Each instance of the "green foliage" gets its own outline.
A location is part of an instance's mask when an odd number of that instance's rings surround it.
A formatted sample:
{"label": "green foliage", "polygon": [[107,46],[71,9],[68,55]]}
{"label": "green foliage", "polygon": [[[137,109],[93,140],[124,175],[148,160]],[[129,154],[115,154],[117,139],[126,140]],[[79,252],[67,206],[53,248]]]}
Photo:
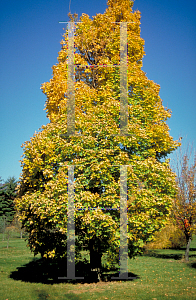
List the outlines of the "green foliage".
{"label": "green foliage", "polygon": [[12,222],[15,213],[14,204],[14,200],[16,196],[16,190],[17,182],[15,177],[9,177],[6,181],[5,183],[0,186],[0,218],[2,219],[6,218],[6,222]]}

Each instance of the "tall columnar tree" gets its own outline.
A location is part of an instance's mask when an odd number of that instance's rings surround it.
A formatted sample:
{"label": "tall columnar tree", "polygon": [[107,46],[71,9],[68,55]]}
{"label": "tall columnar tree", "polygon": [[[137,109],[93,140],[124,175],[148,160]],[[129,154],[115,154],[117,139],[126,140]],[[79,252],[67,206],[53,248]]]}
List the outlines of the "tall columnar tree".
{"label": "tall columnar tree", "polygon": [[[178,143],[170,136],[168,126],[166,122],[171,115],[171,111],[163,106],[162,101],[159,95],[160,86],[148,79],[142,68],[142,59],[144,55],[144,41],[140,36],[140,11],[132,11],[133,1],[108,0],[108,6],[104,14],[98,14],[91,19],[87,14],[82,14],[80,22],[75,25],[75,135],[66,137],[67,130],[68,76],[68,65],[69,37],[66,29],[62,43],[62,47],[58,57],[58,62],[53,68],[53,78],[42,85],[42,89],[47,97],[46,104],[46,111],[50,122],[23,145],[24,151],[22,162],[23,169],[19,185],[19,192],[16,205],[21,215],[22,222],[29,234],[29,246],[35,254],[40,253],[45,257],[56,257],[66,255],[67,228],[67,211],[68,195],[67,191],[68,177],[68,170],[67,165],[74,165],[75,187],[75,226],[77,238],[76,245],[76,254],[80,253],[81,245],[89,249],[92,257],[95,253],[108,254],[108,260],[118,261],[119,255],[119,238],[120,234],[119,221],[120,212],[116,208],[120,207],[120,165],[127,165],[128,211],[128,250],[130,258],[141,252],[145,241],[150,240],[154,233],[162,227],[170,210],[172,202],[176,192],[175,183],[175,176],[170,168],[167,155],[178,147]],[[128,120],[128,136],[120,134],[119,124],[120,100],[120,64],[120,22],[127,22],[128,57],[127,62]],[[96,209],[78,210],[83,207]],[[114,208],[114,210],[103,210],[103,208]],[[70,16],[73,22],[74,17]],[[86,66],[90,64],[94,67]]]}

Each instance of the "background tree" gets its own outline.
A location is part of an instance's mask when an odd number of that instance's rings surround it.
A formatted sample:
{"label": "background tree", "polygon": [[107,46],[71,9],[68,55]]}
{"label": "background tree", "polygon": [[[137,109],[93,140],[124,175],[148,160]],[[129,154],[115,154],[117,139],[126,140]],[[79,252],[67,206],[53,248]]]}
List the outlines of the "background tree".
{"label": "background tree", "polygon": [[186,238],[186,243],[185,260],[188,261],[189,259],[189,250],[192,237],[194,232],[196,232],[196,173],[196,153],[194,157],[193,163],[191,163],[191,155],[192,151],[188,148],[186,152],[183,154],[181,148],[179,152],[178,150],[178,155],[176,163],[176,172],[177,176],[176,180],[178,191],[176,198],[174,199],[173,212],[179,227],[183,232]]}
{"label": "background tree", "polygon": [[[3,241],[4,239],[4,234],[6,226],[6,221],[5,216],[4,218],[1,214],[0,219],[0,229],[3,234],[2,239]],[[1,177],[0,178],[0,190],[2,193],[3,182],[2,184],[3,181]]]}
{"label": "background tree", "polygon": [[23,237],[24,234],[26,238],[25,228],[22,227],[22,224],[20,220],[18,215],[16,213],[14,217],[14,218],[11,224],[15,229],[15,231],[19,233],[20,235],[21,240]]}
{"label": "background tree", "polygon": [[[79,20],[83,23],[77,23],[75,35],[75,64],[81,66],[75,66],[75,135],[62,138],[63,134],[67,134],[67,79],[68,31],[65,32],[57,65],[53,66],[53,77],[50,81],[42,85],[42,90],[47,95],[46,110],[50,122],[23,145],[24,152],[22,163],[23,170],[21,175],[16,205],[23,225],[29,234],[28,243],[31,249],[35,254],[40,253],[45,257],[62,257],[66,255],[67,226],[67,209],[68,197],[67,193],[68,173],[67,165],[75,165],[75,222],[77,239],[76,244],[76,256],[80,253],[81,247],[86,247],[90,252],[91,257],[96,257],[99,267],[102,254],[106,252],[108,263],[119,261],[120,213],[117,209],[120,205],[120,165],[130,165],[127,169],[128,203],[128,239],[129,257],[133,257],[142,251],[144,243],[152,238],[153,234],[161,229],[171,208],[173,198],[176,192],[175,175],[171,170],[166,156],[179,146],[169,134],[169,129],[165,121],[171,116],[171,111],[163,106],[159,94],[160,86],[148,79],[142,69],[142,58],[144,54],[144,42],[140,35],[140,11],[132,12],[133,1],[109,0],[105,14],[97,14],[92,20],[84,13]],[[119,67],[110,66],[120,64],[120,26],[118,22],[127,22],[128,54],[128,128],[129,136],[120,136],[119,125],[120,73]],[[102,209],[110,207],[115,210]],[[89,63],[95,66],[89,68]]]}
{"label": "background tree", "polygon": [[3,240],[4,238],[4,233],[6,228],[13,220],[15,214],[14,201],[14,200],[16,196],[16,190],[17,182],[15,177],[9,177],[5,182],[5,183],[0,186],[0,220],[1,226],[3,233]]}

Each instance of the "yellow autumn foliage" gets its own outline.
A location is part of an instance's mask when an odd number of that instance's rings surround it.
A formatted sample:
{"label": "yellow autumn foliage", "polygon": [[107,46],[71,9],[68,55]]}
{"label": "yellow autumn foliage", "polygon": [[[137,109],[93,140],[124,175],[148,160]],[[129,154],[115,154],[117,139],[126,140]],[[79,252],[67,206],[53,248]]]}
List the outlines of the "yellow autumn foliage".
{"label": "yellow autumn foliage", "polygon": [[[114,259],[118,260],[120,212],[116,209],[120,207],[120,165],[127,165],[128,211],[128,234],[129,256],[132,257],[142,251],[144,243],[151,239],[155,232],[163,226],[171,209],[172,200],[176,195],[175,175],[170,168],[167,155],[176,149],[179,144],[169,135],[169,128],[166,122],[171,116],[171,111],[163,106],[162,101],[159,95],[160,86],[148,79],[142,68],[142,59],[144,55],[144,41],[140,36],[140,11],[132,12],[132,1],[109,0],[107,9],[104,14],[98,14],[91,19],[88,15],[83,14],[80,19],[80,23],[75,23],[75,88],[75,135],[64,137],[67,132],[68,74],[68,31],[66,30],[61,43],[62,47],[58,57],[58,62],[53,68],[53,76],[50,81],[42,84],[42,89],[47,97],[45,109],[50,122],[23,145],[24,152],[22,162],[23,169],[18,189],[18,196],[16,204],[23,225],[29,233],[29,246],[35,254],[40,253],[44,256],[54,257],[66,255],[68,188],[68,165],[74,165],[75,211],[75,224],[78,241],[76,245],[76,254],[80,249],[79,244],[88,247],[91,240],[96,240],[95,249],[100,252],[114,253]],[[127,63],[128,107],[128,130],[129,136],[120,135],[119,123],[120,101],[120,72],[119,68],[120,60],[120,22],[127,22],[128,59]],[[114,208],[109,210],[103,208]],[[89,208],[98,208],[93,210]]]}

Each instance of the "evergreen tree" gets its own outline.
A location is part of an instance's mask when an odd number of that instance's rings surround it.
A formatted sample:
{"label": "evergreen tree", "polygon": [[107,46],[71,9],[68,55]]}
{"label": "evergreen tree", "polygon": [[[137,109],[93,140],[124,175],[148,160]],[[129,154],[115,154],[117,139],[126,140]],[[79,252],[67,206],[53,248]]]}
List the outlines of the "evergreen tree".
{"label": "evergreen tree", "polygon": [[16,196],[16,190],[17,182],[15,177],[9,177],[6,181],[5,183],[0,186],[0,217],[6,219],[6,222],[12,222],[13,218],[15,214],[14,203],[14,199]]}

